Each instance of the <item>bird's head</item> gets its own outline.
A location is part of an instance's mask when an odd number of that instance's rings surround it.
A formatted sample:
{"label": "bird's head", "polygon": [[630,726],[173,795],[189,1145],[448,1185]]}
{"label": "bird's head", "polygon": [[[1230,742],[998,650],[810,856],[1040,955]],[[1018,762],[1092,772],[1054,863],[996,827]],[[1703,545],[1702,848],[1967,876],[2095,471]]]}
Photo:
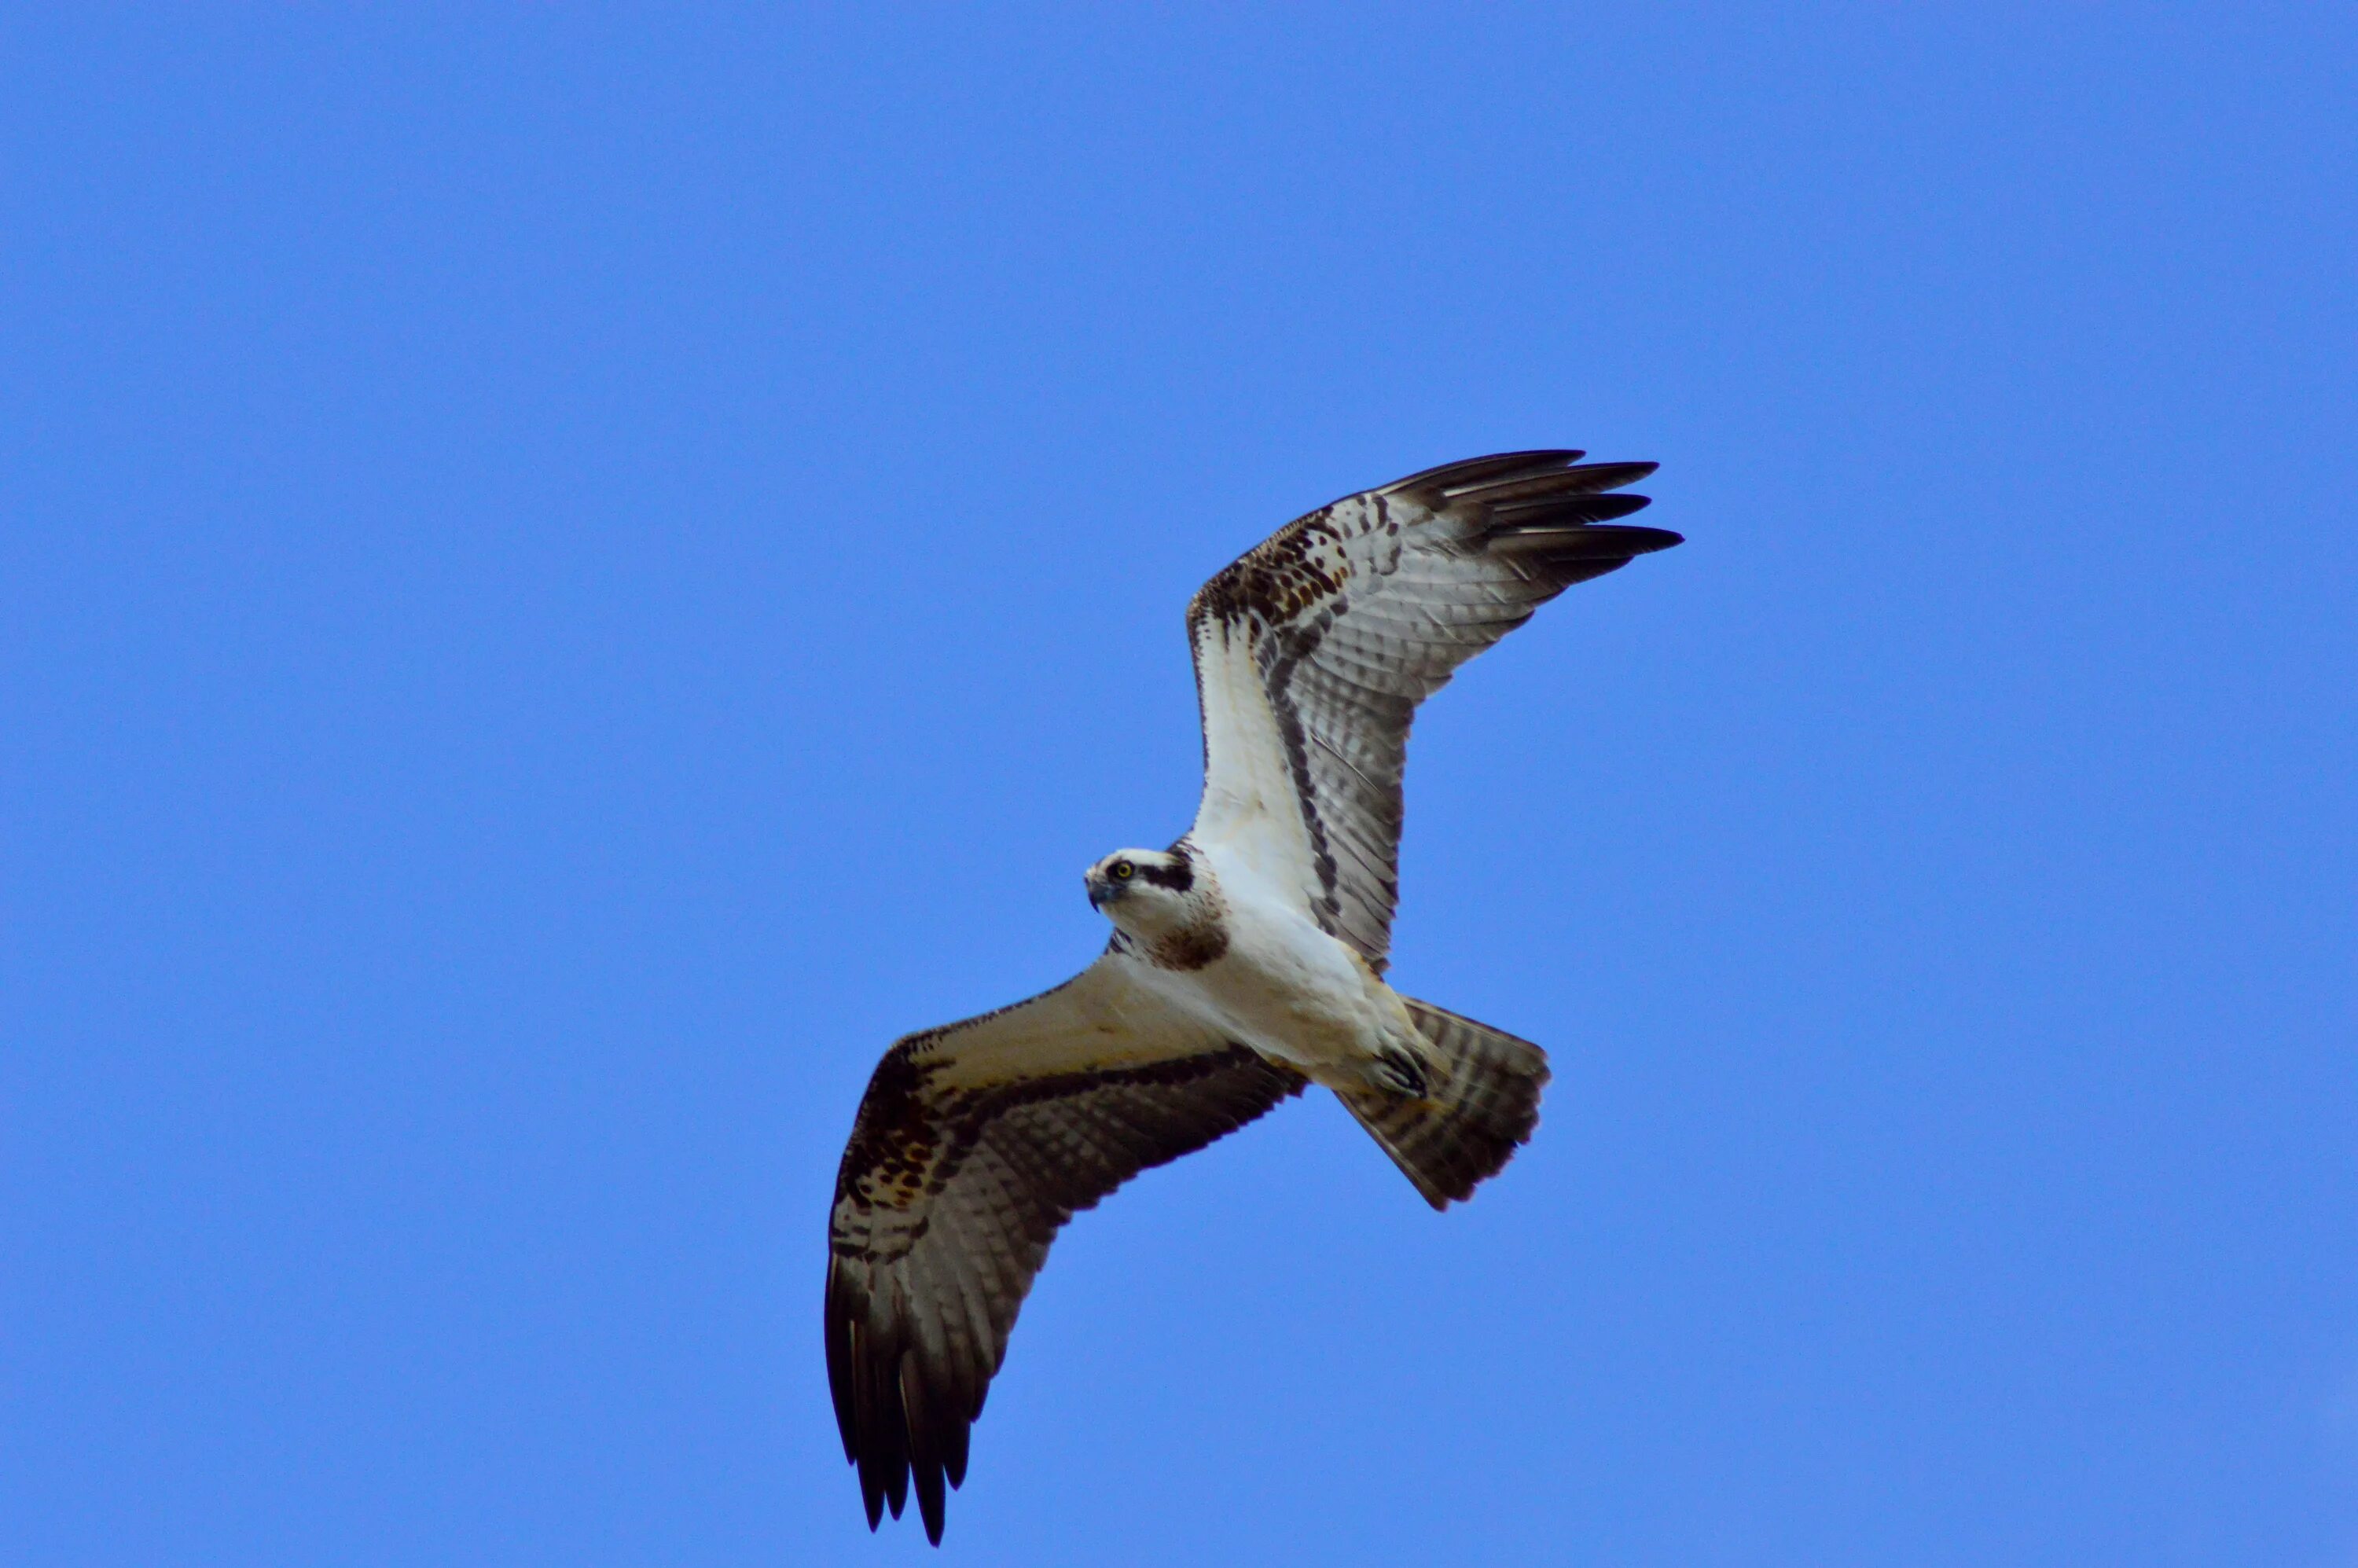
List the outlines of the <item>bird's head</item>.
{"label": "bird's head", "polygon": [[1085,874],[1089,901],[1119,926],[1138,933],[1162,932],[1188,923],[1204,899],[1206,869],[1201,867],[1184,840],[1169,851],[1136,849],[1118,850],[1090,866]]}

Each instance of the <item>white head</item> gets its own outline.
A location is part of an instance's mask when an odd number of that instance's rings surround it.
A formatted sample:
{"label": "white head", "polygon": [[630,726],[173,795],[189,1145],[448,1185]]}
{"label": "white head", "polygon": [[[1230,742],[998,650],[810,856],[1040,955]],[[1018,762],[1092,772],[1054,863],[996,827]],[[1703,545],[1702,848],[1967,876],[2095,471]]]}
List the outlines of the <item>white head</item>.
{"label": "white head", "polygon": [[1085,875],[1090,903],[1124,932],[1149,941],[1199,925],[1218,910],[1218,898],[1207,868],[1196,857],[1184,838],[1167,851],[1136,849],[1119,850],[1090,866]]}

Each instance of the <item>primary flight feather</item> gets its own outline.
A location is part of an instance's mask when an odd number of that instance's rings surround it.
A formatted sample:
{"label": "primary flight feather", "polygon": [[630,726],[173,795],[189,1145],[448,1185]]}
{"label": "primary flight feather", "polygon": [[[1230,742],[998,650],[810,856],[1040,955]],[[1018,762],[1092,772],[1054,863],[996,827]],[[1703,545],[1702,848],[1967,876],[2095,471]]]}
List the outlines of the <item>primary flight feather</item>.
{"label": "primary flight feather", "polygon": [[1186,613],[1202,714],[1206,782],[1195,825],[1168,850],[1118,850],[1087,869],[1087,896],[1115,927],[1104,954],[1065,986],[997,1011],[902,1038],[882,1057],[859,1108],[836,1185],[825,1308],[827,1357],[837,1417],[872,1529],[914,1488],[928,1539],[940,1541],[946,1488],[963,1483],[969,1435],[1023,1298],[1063,1223],[1141,1171],[1201,1148],[1315,1083],[1332,1090],[1436,1209],[1470,1195],[1532,1132],[1548,1067],[1537,1045],[1396,992],[1383,981],[1393,912],[1406,741],[1416,704],[1565,588],[1682,541],[1676,533],[1616,523],[1649,502],[1617,491],[1654,471],[1654,463],[1581,463],[1578,450],[1506,453],[1436,468],[1342,500],[1291,523],[1206,582]]}

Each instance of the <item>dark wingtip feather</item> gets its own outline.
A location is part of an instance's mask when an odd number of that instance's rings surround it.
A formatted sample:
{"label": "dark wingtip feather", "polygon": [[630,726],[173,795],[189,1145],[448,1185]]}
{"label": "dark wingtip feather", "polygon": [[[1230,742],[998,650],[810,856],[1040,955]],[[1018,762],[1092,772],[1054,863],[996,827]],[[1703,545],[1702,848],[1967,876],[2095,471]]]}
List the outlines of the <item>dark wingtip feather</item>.
{"label": "dark wingtip feather", "polygon": [[824,1300],[826,1346],[830,1390],[847,1462],[856,1463],[859,1456],[854,1366],[858,1353],[856,1324],[865,1303],[854,1304],[859,1296],[841,1260],[831,1257]]}
{"label": "dark wingtip feather", "polygon": [[1426,491],[1446,495],[1477,486],[1568,468],[1586,454],[1578,449],[1535,449],[1495,454],[1446,464],[1411,474],[1380,488],[1388,492]]}
{"label": "dark wingtip feather", "polygon": [[950,1488],[961,1487],[967,1472],[969,1447],[970,1429],[968,1421],[954,1420],[947,1423],[943,1433],[944,1444],[944,1467]]}
{"label": "dark wingtip feather", "polygon": [[1607,524],[1650,506],[1651,497],[1631,493],[1577,493],[1536,495],[1489,504],[1488,522],[1493,531],[1508,531],[1535,527]]}
{"label": "dark wingtip feather", "polygon": [[930,1543],[936,1546],[940,1544],[945,1525],[946,1498],[943,1472],[939,1466],[929,1464],[918,1466],[915,1476],[915,1488],[924,1529]]}
{"label": "dark wingtip feather", "polygon": [[1650,505],[1650,497],[1621,492],[1621,487],[1655,473],[1659,464],[1635,461],[1563,467],[1491,469],[1489,459],[1463,466],[1476,472],[1476,482],[1452,485],[1439,492],[1446,506],[1476,515],[1483,531],[1479,536],[1491,550],[1567,567],[1582,563],[1590,576],[1636,557],[1682,543],[1682,535],[1665,530],[1613,524]]}
{"label": "dark wingtip feather", "polygon": [[1683,535],[1666,530],[1629,525],[1575,524],[1568,526],[1537,526],[1503,529],[1487,536],[1490,549],[1551,560],[1625,560],[1683,544]]}
{"label": "dark wingtip feather", "polygon": [[1650,462],[1618,462],[1513,472],[1473,485],[1453,487],[1443,492],[1448,503],[1458,506],[1486,506],[1497,514],[1511,508],[1528,505],[1558,505],[1584,497],[1598,497],[1639,481],[1658,470],[1660,465]]}
{"label": "dark wingtip feather", "polygon": [[1600,492],[1618,489],[1628,484],[1640,481],[1660,470],[1660,464],[1650,460],[1582,465],[1566,470],[1564,478],[1569,481],[1575,477],[1589,489]]}

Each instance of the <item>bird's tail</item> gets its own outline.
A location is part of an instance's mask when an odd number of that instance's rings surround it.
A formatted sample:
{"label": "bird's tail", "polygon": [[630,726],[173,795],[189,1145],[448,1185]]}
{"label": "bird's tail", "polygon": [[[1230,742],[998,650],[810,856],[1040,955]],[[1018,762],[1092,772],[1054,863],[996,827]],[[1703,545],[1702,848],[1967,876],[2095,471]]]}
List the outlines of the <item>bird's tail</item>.
{"label": "bird's tail", "polygon": [[1551,1077],[1544,1053],[1532,1044],[1422,1001],[1402,998],[1427,1046],[1422,1068],[1423,1094],[1372,1087],[1336,1091],[1340,1099],[1436,1210],[1469,1196],[1476,1185],[1499,1171],[1537,1126],[1541,1090]]}

